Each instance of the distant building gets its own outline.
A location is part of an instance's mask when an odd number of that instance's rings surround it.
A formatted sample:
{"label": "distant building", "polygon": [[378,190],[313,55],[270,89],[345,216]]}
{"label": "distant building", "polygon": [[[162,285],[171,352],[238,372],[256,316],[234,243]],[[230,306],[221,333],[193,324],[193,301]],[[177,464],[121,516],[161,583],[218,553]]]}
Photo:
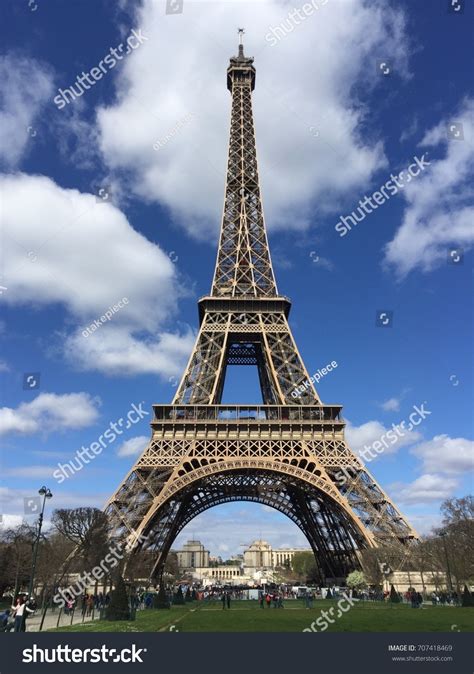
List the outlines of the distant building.
{"label": "distant building", "polygon": [[178,565],[181,571],[191,571],[198,567],[209,567],[209,551],[205,550],[204,546],[200,541],[194,540],[189,540],[184,544],[182,549],[177,551],[176,552],[178,560]]}
{"label": "distant building", "polygon": [[[311,548],[279,548],[275,549],[265,540],[255,540],[244,550],[243,555],[235,555],[225,564],[221,557],[211,557],[200,541],[196,540],[188,540],[181,549],[176,551],[180,571],[191,574],[195,581],[201,582],[203,586],[214,585],[259,585],[273,582],[278,579],[278,568],[285,567],[291,568],[295,553],[311,551]],[[422,574],[417,571],[398,571],[393,572],[384,579],[383,586],[385,590],[390,591],[392,583],[396,590],[403,593],[410,587],[414,587],[417,591],[429,593],[447,588],[447,575],[443,572],[434,572],[426,571]]]}
{"label": "distant building", "polygon": [[244,552],[244,566],[247,573],[255,573],[265,570],[274,570],[280,567],[287,567],[291,568],[294,555],[299,552],[311,552],[311,548],[283,548],[273,549],[269,543],[263,540],[255,540]]}
{"label": "distant building", "polygon": [[183,545],[181,550],[176,551],[179,567],[182,572],[191,573],[194,579],[201,582],[205,585],[214,584],[257,584],[275,581],[275,570],[279,567],[291,567],[292,560],[295,553],[305,551],[310,551],[310,548],[282,548],[274,550],[268,542],[263,540],[257,540],[253,542],[244,550],[243,555],[237,555],[231,558],[232,564],[224,564],[221,557],[211,557],[200,541],[192,540]]}
{"label": "distant building", "polygon": [[256,540],[245,549],[243,554],[244,560],[244,568],[255,571],[266,569],[273,569],[274,567],[273,563],[272,546],[267,542],[263,540]]}
{"label": "distant building", "polygon": [[448,588],[447,576],[445,572],[436,572],[426,571],[422,573],[418,571],[395,571],[384,578],[383,587],[385,591],[389,592],[392,584],[398,592],[405,593],[410,586],[419,592],[431,593],[434,592],[444,591]]}

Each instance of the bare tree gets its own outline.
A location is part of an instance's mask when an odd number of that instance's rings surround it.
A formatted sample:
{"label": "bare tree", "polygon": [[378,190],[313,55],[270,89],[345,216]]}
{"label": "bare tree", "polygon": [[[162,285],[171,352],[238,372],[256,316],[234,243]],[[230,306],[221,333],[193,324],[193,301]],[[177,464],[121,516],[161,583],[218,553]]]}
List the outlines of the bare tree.
{"label": "bare tree", "polygon": [[441,511],[443,515],[442,528],[437,530],[438,537],[440,533],[446,534],[445,547],[439,540],[439,557],[443,560],[442,565],[444,570],[449,565],[451,572],[454,577],[459,593],[464,584],[472,584],[474,577],[474,558],[472,554],[474,547],[474,498],[469,495],[464,497],[448,499],[441,505]]}
{"label": "bare tree", "polygon": [[102,561],[109,549],[108,533],[109,529],[107,516],[99,509],[87,507],[88,508],[64,509],[58,509],[53,512],[52,522],[57,531],[76,546],[78,556],[82,558],[83,563],[88,571]]}
{"label": "bare tree", "polygon": [[22,586],[26,586],[30,576],[32,560],[32,548],[35,534],[34,529],[27,524],[22,524],[18,526],[7,530],[2,533],[0,539],[0,597],[5,591],[10,590],[14,596],[20,590]]}

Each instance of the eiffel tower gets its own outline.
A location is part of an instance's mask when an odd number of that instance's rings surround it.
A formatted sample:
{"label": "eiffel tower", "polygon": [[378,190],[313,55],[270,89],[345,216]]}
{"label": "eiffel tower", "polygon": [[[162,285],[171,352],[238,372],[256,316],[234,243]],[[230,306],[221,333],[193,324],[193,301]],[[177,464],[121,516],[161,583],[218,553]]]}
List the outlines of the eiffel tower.
{"label": "eiffel tower", "polygon": [[[352,569],[360,567],[360,551],[392,541],[407,545],[418,536],[345,441],[341,405],[322,403],[310,379],[287,322],[292,302],[277,291],[265,228],[258,172],[252,102],[256,73],[252,58],[245,57],[241,30],[237,57],[232,57],[227,72],[227,85],[232,97],[230,135],[224,207],[218,252],[211,293],[198,301],[200,328],[192,354],[171,405],[154,404],[151,441],[106,506],[114,534],[130,551],[145,550],[154,554],[153,578],[160,579],[169,549],[180,531],[199,514],[216,505],[236,501],[252,501],[271,506],[289,517],[300,528],[313,548],[321,579],[343,579]],[[221,405],[227,365],[257,366],[263,404]]]}

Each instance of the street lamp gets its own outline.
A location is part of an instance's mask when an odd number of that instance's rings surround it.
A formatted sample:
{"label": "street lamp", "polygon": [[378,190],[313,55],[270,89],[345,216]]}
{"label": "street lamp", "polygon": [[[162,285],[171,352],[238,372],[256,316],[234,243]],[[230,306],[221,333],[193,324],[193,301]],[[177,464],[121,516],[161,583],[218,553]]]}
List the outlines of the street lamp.
{"label": "street lamp", "polygon": [[50,499],[53,495],[50,489],[43,485],[38,492],[40,496],[43,496],[43,500],[42,507],[39,517],[38,522],[38,527],[36,539],[34,545],[32,567],[29,587],[28,596],[31,597],[33,592],[34,578],[36,568],[36,564],[39,544],[41,533],[44,512],[46,499]]}
{"label": "street lamp", "polygon": [[449,590],[452,594],[453,588],[448,554],[446,543],[446,539],[447,533],[446,531],[440,531],[439,536],[443,539],[443,543],[446,561],[447,572],[447,576],[448,580]]}

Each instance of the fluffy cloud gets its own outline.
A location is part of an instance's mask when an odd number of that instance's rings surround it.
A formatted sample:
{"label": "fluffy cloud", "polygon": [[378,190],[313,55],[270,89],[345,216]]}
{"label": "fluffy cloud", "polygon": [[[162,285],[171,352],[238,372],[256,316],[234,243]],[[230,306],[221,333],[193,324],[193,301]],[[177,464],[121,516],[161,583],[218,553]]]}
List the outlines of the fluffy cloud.
{"label": "fluffy cloud", "polygon": [[[65,336],[65,354],[80,367],[112,373],[130,374],[140,372],[174,373],[183,363],[192,345],[192,336],[158,332],[159,328],[174,314],[181,291],[175,266],[165,252],[134,230],[123,213],[111,204],[98,201],[94,195],[60,187],[49,178],[17,174],[0,177],[0,188],[3,194],[5,245],[5,283],[8,288],[4,301],[14,304],[62,304],[81,325],[80,329]],[[100,319],[108,309],[124,299],[122,307],[113,313],[110,321]],[[100,323],[93,333],[84,337],[81,331],[96,320]]]}
{"label": "fluffy cloud", "polygon": [[[62,303],[75,315],[85,321],[100,318],[106,310],[124,297],[128,299],[128,304],[115,314],[113,320],[142,329],[153,329],[175,306],[177,294],[174,265],[165,253],[132,228],[123,213],[111,204],[98,201],[94,195],[60,187],[48,177],[20,175],[1,176],[0,183],[3,199],[6,240],[5,273],[9,292],[5,294],[5,302],[43,304]],[[153,305],[154,311],[148,311]]]}
{"label": "fluffy cloud", "polygon": [[123,457],[131,456],[135,456],[139,454],[144,450],[150,439],[149,437],[143,436],[138,436],[129,439],[120,445],[120,446],[117,450],[117,455]]}
{"label": "fluffy cloud", "polygon": [[5,529],[14,528],[21,525],[23,520],[20,515],[4,514],[0,518],[0,529]]}
{"label": "fluffy cloud", "polygon": [[389,487],[389,491],[393,496],[395,502],[406,504],[419,504],[430,503],[443,500],[451,496],[458,486],[458,480],[435,474],[424,474],[409,484],[395,483]]}
{"label": "fluffy cloud", "polygon": [[9,54],[0,57],[0,80],[2,84],[2,109],[0,113],[0,161],[10,168],[16,166],[26,152],[28,145],[38,133],[34,126],[35,117],[49,100],[53,89],[53,78],[51,72],[36,60]]}
{"label": "fluffy cloud", "polygon": [[[36,492],[30,488],[15,489],[4,487],[0,487],[0,513],[3,513],[3,526],[0,518],[0,528],[7,528],[17,526],[26,521],[31,524],[36,517],[35,515],[25,516],[24,509],[24,497],[31,498]],[[100,493],[98,494],[85,494],[83,489],[81,492],[67,492],[55,489],[54,488],[52,505],[57,508],[95,507],[102,508],[107,501],[108,495]],[[47,530],[50,526],[50,522],[47,518],[44,523],[44,529]],[[23,484],[24,480],[20,482]]]}
{"label": "fluffy cloud", "polygon": [[399,411],[400,407],[400,400],[396,398],[391,398],[380,404],[380,407],[385,411]]}
{"label": "fluffy cloud", "polygon": [[89,426],[97,420],[99,415],[97,409],[98,401],[93,399],[86,393],[74,393],[59,395],[51,393],[42,393],[30,402],[22,403],[15,409],[7,407],[0,408],[0,434],[17,433],[27,435],[38,433],[47,433],[52,431],[84,428]]}
{"label": "fluffy cloud", "polygon": [[[427,133],[420,144],[424,148],[445,148],[445,156],[441,159],[433,159],[431,153],[426,156],[432,162],[423,175],[407,184],[402,193],[407,202],[402,224],[385,249],[385,261],[395,269],[399,277],[403,277],[417,267],[427,272],[440,263],[446,263],[449,248],[460,246],[468,250],[474,243],[474,229],[472,225],[474,218],[473,196],[474,152],[474,130],[472,124],[474,109],[474,99],[466,99],[450,119],[445,119]],[[457,126],[456,132],[463,133],[464,140],[448,139],[448,128],[455,122]]]}
{"label": "fluffy cloud", "polygon": [[[389,53],[393,67],[400,73],[405,72],[407,48],[403,13],[378,2],[369,4],[361,0],[332,0],[298,25],[274,47],[270,45],[271,29],[287,18],[288,4],[274,0],[263,3],[224,2],[220,3],[188,3],[180,17],[164,15],[161,4],[146,0],[136,13],[136,22],[149,40],[121,64],[116,103],[98,110],[97,118],[102,153],[107,166],[118,175],[127,175],[132,190],[140,198],[168,205],[174,218],[195,235],[203,237],[216,230],[221,212],[226,162],[230,101],[225,86],[225,72],[230,54],[236,51],[236,25],[251,25],[246,38],[246,53],[256,56],[257,80],[254,102],[260,166],[269,227],[304,228],[313,214],[313,204],[329,209],[340,203],[341,195],[367,184],[374,172],[386,163],[381,142],[362,139],[359,130],[366,112],[357,92],[367,92],[376,83],[376,55]],[[197,40],[195,34],[212,37]],[[152,147],[159,140],[158,152]]]}
{"label": "fluffy cloud", "polygon": [[421,536],[427,536],[432,533],[434,528],[439,528],[443,519],[440,514],[420,514],[412,513],[408,514],[408,510],[405,511],[410,523]]}
{"label": "fluffy cloud", "polygon": [[[347,422],[346,429],[346,437],[349,445],[355,452],[359,453],[365,462],[367,459],[362,452],[364,448],[371,447],[375,441],[381,442],[384,437],[387,443],[387,447],[383,449],[382,455],[396,452],[403,446],[411,445],[422,437],[418,431],[411,431],[400,429],[401,437],[391,428],[386,428],[381,422],[375,421],[369,421],[359,426],[354,426],[349,422]],[[395,433],[397,440],[392,443],[389,436],[385,435],[389,432]]]}
{"label": "fluffy cloud", "polygon": [[118,372],[122,375],[153,373],[166,377],[180,375],[194,343],[194,334],[190,331],[181,335],[163,332],[158,338],[152,336],[136,338],[124,327],[115,327],[111,325],[106,325],[99,331],[84,339],[80,329],[67,338],[65,345],[65,353],[68,359],[82,369],[98,370],[107,374],[113,374]]}
{"label": "fluffy cloud", "polygon": [[470,440],[462,438],[451,438],[444,434],[436,436],[431,440],[418,445],[410,450],[412,454],[422,459],[423,465],[423,469],[429,473],[434,472],[440,472],[448,474],[456,474],[469,473],[474,468],[474,442]]}

